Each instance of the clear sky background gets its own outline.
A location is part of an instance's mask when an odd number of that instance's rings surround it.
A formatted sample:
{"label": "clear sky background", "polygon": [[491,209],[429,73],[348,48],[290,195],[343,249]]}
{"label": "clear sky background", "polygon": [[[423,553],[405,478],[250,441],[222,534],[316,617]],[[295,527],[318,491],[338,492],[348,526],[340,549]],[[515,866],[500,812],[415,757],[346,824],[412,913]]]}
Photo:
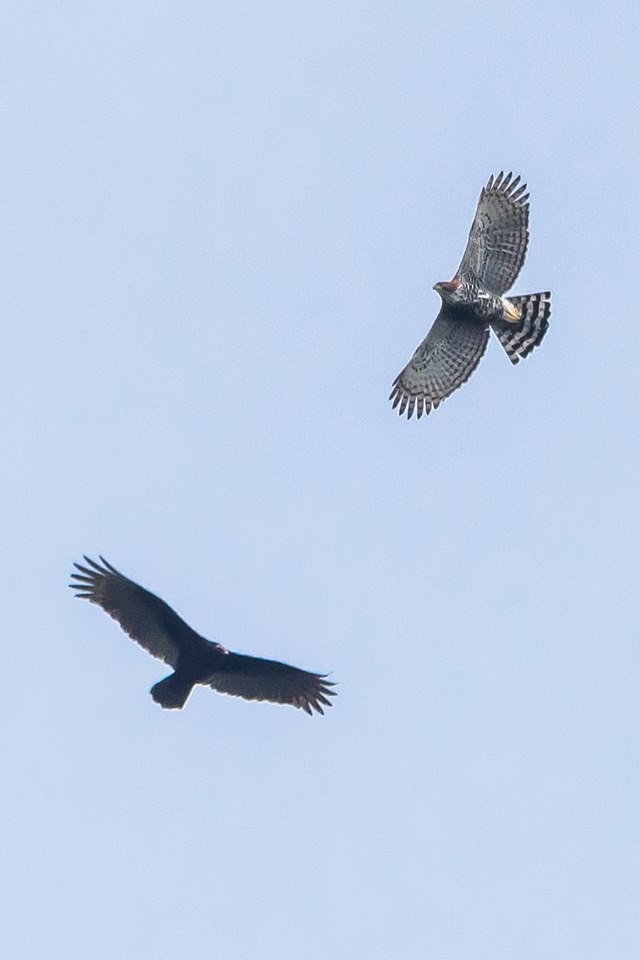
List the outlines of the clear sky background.
{"label": "clear sky background", "polygon": [[[270,960],[287,956],[415,960],[636,960],[640,938],[640,661],[638,649],[638,27],[637,4],[341,2],[21,2],[4,5],[0,43],[0,159],[2,616],[2,953],[10,960],[166,960],[182,957]],[[470,383],[422,422],[400,420],[387,402],[391,382],[425,334],[439,307],[432,283],[450,277],[459,262],[482,184],[503,167],[524,175],[532,193],[532,244],[515,293],[553,290],[552,323],[542,348],[514,369],[495,340]],[[98,553],[170,602],[197,630],[231,648],[333,673],[340,694],[325,718],[196,690],[183,712],[161,711],[147,692],[166,672],[96,607],[74,600],[66,585],[73,560]]]}

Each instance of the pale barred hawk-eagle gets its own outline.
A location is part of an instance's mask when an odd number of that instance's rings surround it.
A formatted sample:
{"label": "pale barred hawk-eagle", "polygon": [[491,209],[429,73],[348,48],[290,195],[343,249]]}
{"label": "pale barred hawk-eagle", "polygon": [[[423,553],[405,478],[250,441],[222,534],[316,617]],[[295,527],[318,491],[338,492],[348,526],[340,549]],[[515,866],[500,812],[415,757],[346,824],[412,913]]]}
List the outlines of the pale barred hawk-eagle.
{"label": "pale barred hawk-eagle", "polygon": [[401,416],[406,411],[409,419],[416,412],[418,418],[439,406],[440,402],[468,380],[485,352],[492,328],[512,363],[516,364],[540,344],[547,330],[550,312],[550,291],[508,298],[503,295],[512,287],[524,263],[528,244],[529,196],[519,177],[501,174],[491,178],[481,192],[476,213],[461,264],[452,280],[434,284],[442,300],[440,311],[427,336],[394,382],[390,398]]}

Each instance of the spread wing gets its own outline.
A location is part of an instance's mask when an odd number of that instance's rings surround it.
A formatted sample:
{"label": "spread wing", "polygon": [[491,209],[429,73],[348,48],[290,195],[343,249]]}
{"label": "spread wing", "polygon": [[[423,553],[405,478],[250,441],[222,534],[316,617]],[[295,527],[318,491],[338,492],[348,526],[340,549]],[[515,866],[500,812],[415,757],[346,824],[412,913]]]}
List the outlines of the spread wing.
{"label": "spread wing", "polygon": [[150,592],[127,578],[100,556],[101,565],[85,556],[86,566],[73,564],[79,572],[71,574],[72,583],[68,585],[76,591],[76,596],[94,602],[119,623],[123,630],[150,653],[175,669],[181,652],[206,642],[176,614],[168,604]]}
{"label": "spread wing", "polygon": [[330,688],[335,685],[326,679],[326,675],[312,673],[275,661],[238,654],[231,653],[223,660],[223,668],[209,678],[209,685],[216,691],[250,700],[269,701],[273,703],[288,704],[301,708],[311,715],[313,710],[323,715],[323,706],[331,706],[331,701],[327,698],[336,695]]}
{"label": "spread wing", "polygon": [[525,260],[529,236],[528,226],[529,214],[529,204],[526,183],[519,186],[520,176],[513,179],[510,172],[505,178],[501,172],[494,181],[493,175],[481,192],[477,209],[461,264],[456,275],[462,279],[477,283],[483,288],[500,296],[513,286]]}
{"label": "spread wing", "polygon": [[409,420],[417,406],[417,418],[439,406],[440,402],[469,379],[486,350],[490,332],[488,327],[461,310],[453,311],[443,305],[427,336],[415,352],[411,360],[394,382],[390,397],[394,409],[399,405],[398,414],[402,415],[408,407]]}

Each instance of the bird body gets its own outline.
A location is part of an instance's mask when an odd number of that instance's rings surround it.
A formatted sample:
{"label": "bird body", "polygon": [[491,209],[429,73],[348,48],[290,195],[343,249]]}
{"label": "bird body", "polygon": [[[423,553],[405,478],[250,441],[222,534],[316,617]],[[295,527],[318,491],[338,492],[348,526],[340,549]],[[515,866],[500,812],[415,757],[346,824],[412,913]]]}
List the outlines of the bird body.
{"label": "bird body", "polygon": [[292,705],[301,708],[311,715],[313,711],[323,714],[323,706],[331,706],[330,697],[335,695],[331,688],[334,684],[326,679],[326,675],[311,673],[280,662],[231,652],[220,644],[202,637],[177,615],[170,606],[149,591],[127,578],[100,556],[100,564],[85,556],[86,566],[77,564],[70,586],[78,596],[97,604],[120,624],[123,630],[154,656],[173,667],[174,673],[154,685],[151,690],[152,698],[166,709],[183,708],[195,684],[207,685],[220,692],[250,700],[261,700]]}
{"label": "bird body", "polygon": [[472,318],[476,317],[479,321],[517,323],[521,320],[520,310],[509,298],[485,291],[477,282],[469,281],[463,281],[455,277],[452,281],[438,283],[433,286],[449,309],[454,311],[459,308],[466,310]]}
{"label": "bird body", "polygon": [[492,328],[512,363],[516,364],[540,344],[547,330],[551,296],[549,292],[513,297],[504,296],[515,281],[524,262],[529,238],[528,226],[529,208],[526,184],[520,185],[520,178],[501,174],[497,178],[491,177],[482,191],[461,264],[452,280],[433,285],[442,300],[441,309],[428,334],[394,382],[390,398],[401,416],[406,411],[409,419],[416,410],[418,418],[435,408],[456,389],[469,379],[485,352]]}

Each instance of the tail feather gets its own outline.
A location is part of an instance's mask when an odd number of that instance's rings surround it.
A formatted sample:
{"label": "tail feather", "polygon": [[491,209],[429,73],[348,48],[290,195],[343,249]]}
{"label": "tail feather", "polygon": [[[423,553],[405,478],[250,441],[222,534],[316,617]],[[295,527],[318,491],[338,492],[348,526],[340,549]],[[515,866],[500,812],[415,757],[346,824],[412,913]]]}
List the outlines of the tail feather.
{"label": "tail feather", "polygon": [[492,324],[495,333],[512,363],[517,364],[519,360],[528,356],[535,347],[539,346],[548,329],[551,306],[550,300],[551,292],[544,292],[528,295],[508,298],[509,302],[516,306],[522,317],[521,321],[517,326]]}
{"label": "tail feather", "polygon": [[193,681],[178,673],[174,673],[163,680],[155,684],[150,691],[152,698],[164,708],[169,709],[181,709],[186,702],[193,688]]}

